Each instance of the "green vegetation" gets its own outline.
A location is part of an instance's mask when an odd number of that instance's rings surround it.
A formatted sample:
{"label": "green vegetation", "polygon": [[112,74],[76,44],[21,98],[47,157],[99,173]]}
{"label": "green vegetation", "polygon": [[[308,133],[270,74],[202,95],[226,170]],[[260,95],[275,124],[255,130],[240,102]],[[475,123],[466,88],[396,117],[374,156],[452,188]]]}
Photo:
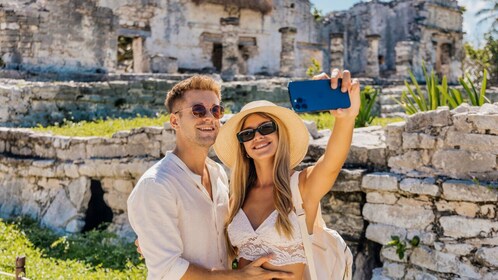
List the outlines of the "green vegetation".
{"label": "green vegetation", "polygon": [[[391,241],[386,244],[386,247],[396,247],[396,253],[397,253],[400,260],[404,258],[407,247],[407,244],[405,240],[400,240],[400,236],[391,236]],[[414,236],[412,240],[408,240],[409,244],[413,247],[417,247],[419,245],[420,241],[420,240],[419,236]]]}
{"label": "green vegetation", "polygon": [[0,271],[11,273],[15,271],[14,265],[16,256],[25,255],[27,277],[31,279],[145,279],[146,271],[144,263],[140,260],[134,244],[118,239],[114,234],[103,231],[91,231],[87,233],[68,236],[59,236],[47,229],[40,228],[36,221],[26,218],[19,218],[9,221],[0,220]]}
{"label": "green vegetation", "polygon": [[45,127],[39,126],[33,129],[34,131],[41,132],[48,132],[56,135],[85,137],[90,136],[110,137],[115,133],[119,131],[148,126],[163,126],[165,122],[169,122],[169,115],[160,115],[154,118],[138,116],[132,119],[124,119],[120,118],[116,119],[109,119],[105,120],[101,119],[94,121],[88,121],[74,122],[66,120],[61,124],[52,126]]}
{"label": "green vegetation", "polygon": [[379,91],[370,86],[366,86],[360,93],[361,103],[359,113],[355,121],[355,127],[364,127],[368,126],[373,122],[374,116],[372,113],[372,108],[376,101]]}
{"label": "green vegetation", "polygon": [[451,109],[458,107],[461,103],[469,101],[472,106],[481,106],[490,100],[485,97],[487,82],[487,71],[484,70],[482,85],[480,91],[476,91],[476,87],[468,75],[467,76],[467,82],[462,78],[459,79],[460,82],[468,96],[468,100],[465,100],[462,96],[461,92],[457,89],[448,87],[446,76],[443,76],[441,84],[432,70],[430,76],[426,70],[425,66],[423,66],[423,70],[426,82],[426,92],[423,92],[412,72],[410,72],[411,84],[407,81],[404,82],[408,91],[403,91],[399,100],[395,99],[395,101],[403,107],[406,113],[410,115],[418,112],[434,110],[441,106],[447,106]]}
{"label": "green vegetation", "polygon": [[321,66],[318,60],[314,58],[311,58],[311,65],[307,68],[306,73],[307,76],[311,78],[316,75],[320,74],[321,70]]}
{"label": "green vegetation", "polygon": [[[467,59],[481,72],[487,70],[491,77],[491,78],[498,79],[498,40],[496,40],[489,34],[485,36],[486,44],[481,48],[474,48],[471,44],[467,43],[464,46]],[[477,77],[480,79],[481,77]]]}
{"label": "green vegetation", "polygon": [[[332,128],[335,122],[334,117],[330,113],[324,112],[314,113],[312,114],[308,113],[304,114],[300,114],[300,117],[306,120],[313,121],[315,122],[319,130],[324,129],[328,129]],[[371,125],[376,125],[385,126],[391,123],[399,122],[404,121],[404,118],[399,117],[387,118],[382,118],[376,117],[372,119]]]}

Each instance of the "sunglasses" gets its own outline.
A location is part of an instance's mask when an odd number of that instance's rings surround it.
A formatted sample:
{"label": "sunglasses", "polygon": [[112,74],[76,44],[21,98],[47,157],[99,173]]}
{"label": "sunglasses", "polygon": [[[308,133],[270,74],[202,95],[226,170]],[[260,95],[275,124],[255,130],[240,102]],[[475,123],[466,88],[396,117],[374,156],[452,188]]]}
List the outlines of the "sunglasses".
{"label": "sunglasses", "polygon": [[269,121],[262,124],[257,127],[258,128],[252,129],[246,129],[241,131],[237,133],[237,138],[240,143],[243,143],[251,140],[255,138],[256,131],[260,133],[262,135],[267,135],[272,133],[276,131],[277,130],[277,126],[273,121]]}
{"label": "sunglasses", "polygon": [[[176,114],[181,111],[187,109],[191,109],[194,116],[198,118],[202,118],[206,116],[208,110],[204,105],[200,104],[195,104],[193,106],[181,109],[173,113]],[[219,119],[223,117],[224,113],[224,107],[220,105],[213,105],[209,110],[213,116],[214,118]]]}

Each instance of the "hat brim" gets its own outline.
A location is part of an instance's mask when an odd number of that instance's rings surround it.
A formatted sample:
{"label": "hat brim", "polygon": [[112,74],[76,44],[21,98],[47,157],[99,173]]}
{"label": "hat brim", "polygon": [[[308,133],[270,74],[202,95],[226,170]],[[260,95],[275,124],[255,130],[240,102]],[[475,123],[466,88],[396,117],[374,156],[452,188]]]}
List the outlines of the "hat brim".
{"label": "hat brim", "polygon": [[240,122],[247,116],[254,113],[266,113],[280,120],[284,125],[289,137],[290,159],[290,167],[294,168],[301,162],[307,153],[309,141],[309,133],[302,119],[296,113],[289,109],[275,105],[267,101],[262,106],[258,106],[244,110],[236,114],[225,123],[221,128],[216,141],[214,145],[214,149],[219,159],[229,168],[233,168],[237,155],[239,143],[236,135],[240,126]]}

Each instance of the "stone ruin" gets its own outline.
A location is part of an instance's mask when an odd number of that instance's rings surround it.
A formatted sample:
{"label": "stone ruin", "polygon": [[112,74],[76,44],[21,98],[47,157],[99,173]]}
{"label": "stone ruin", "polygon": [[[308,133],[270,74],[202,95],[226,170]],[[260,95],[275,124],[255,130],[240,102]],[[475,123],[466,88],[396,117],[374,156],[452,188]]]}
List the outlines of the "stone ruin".
{"label": "stone ruin", "polygon": [[[385,128],[371,127],[355,129],[353,144],[345,166],[333,188],[322,201],[324,218],[331,228],[338,230],[350,245],[355,257],[354,279],[453,279],[457,278],[494,279],[498,276],[498,132],[498,103],[476,107],[463,105],[451,111],[443,107],[435,111],[412,115],[403,122],[389,125]],[[140,176],[169,150],[173,148],[175,137],[167,123],[164,127],[148,127],[115,133],[111,138],[91,137],[66,137],[35,133],[27,129],[0,128],[0,216],[5,217],[27,215],[39,220],[44,225],[61,233],[69,233],[90,230],[103,223],[110,223],[109,229],[124,237],[133,239],[134,235],[127,220],[126,199]],[[301,168],[313,163],[323,154],[329,131],[317,131],[310,126],[310,132],[314,137]],[[395,234],[405,243],[417,236],[420,240],[420,245],[407,247],[403,258],[399,258],[394,247],[385,246]]]}
{"label": "stone ruin", "polygon": [[218,0],[167,1],[149,0],[140,1],[124,0],[117,1],[103,0],[22,0],[18,1],[0,0],[0,55],[3,65],[8,69],[23,70],[32,73],[59,72],[63,78],[70,79],[68,72],[86,73],[93,79],[104,73],[126,72],[139,73],[172,73],[190,71],[220,73],[225,80],[232,80],[235,75],[263,75],[303,77],[313,58],[319,61],[326,73],[331,67],[348,68],[354,75],[388,79],[406,78],[409,70],[413,70],[418,79],[423,79],[421,67],[422,63],[440,75],[447,75],[450,82],[456,82],[462,72],[461,63],[464,55],[462,45],[462,12],[456,0],[395,0],[390,2],[370,1],[357,4],[348,11],[328,13],[323,19],[316,19],[310,12],[311,3],[307,0],[276,0],[240,1]]}

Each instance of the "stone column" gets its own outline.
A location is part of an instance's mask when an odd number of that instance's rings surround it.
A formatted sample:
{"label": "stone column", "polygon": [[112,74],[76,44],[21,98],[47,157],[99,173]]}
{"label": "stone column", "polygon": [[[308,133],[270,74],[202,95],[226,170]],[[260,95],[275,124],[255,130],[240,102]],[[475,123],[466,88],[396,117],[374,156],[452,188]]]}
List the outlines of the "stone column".
{"label": "stone column", "polygon": [[239,59],[238,50],[238,35],[240,19],[236,17],[228,17],[226,18],[221,18],[220,20],[222,35],[222,63],[221,76],[223,80],[230,81],[234,79],[234,76],[238,74],[238,57]]}
{"label": "stone column", "polygon": [[344,34],[342,33],[331,33],[330,36],[330,65],[331,69],[337,68],[342,69],[344,68]]}
{"label": "stone column", "polygon": [[380,35],[376,34],[370,34],[372,35],[367,35],[366,37],[368,41],[367,60],[367,65],[365,71],[367,76],[372,78],[379,77],[380,72],[379,71],[378,52]]}
{"label": "stone column", "polygon": [[409,73],[412,69],[413,64],[412,60],[413,58],[414,42],[410,41],[401,41],[396,44],[395,48],[396,58],[396,76],[400,78],[409,78]]}
{"label": "stone column", "polygon": [[280,56],[280,75],[290,77],[294,76],[295,62],[295,38],[297,33],[297,29],[293,27],[284,27],[279,29],[279,31],[282,35],[281,40],[282,48]]}

